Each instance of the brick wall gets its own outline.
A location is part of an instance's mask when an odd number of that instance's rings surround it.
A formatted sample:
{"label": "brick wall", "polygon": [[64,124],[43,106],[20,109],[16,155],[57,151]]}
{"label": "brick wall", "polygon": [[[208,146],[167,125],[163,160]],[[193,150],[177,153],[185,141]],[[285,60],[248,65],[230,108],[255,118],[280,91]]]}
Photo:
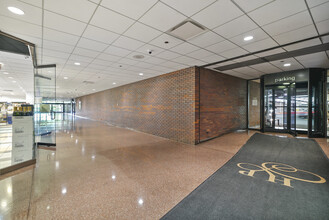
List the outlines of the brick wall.
{"label": "brick wall", "polygon": [[201,141],[221,135],[238,129],[242,129],[246,128],[246,112],[247,84],[246,80],[220,73],[212,70],[201,68],[200,73],[200,138]]}
{"label": "brick wall", "polygon": [[196,137],[195,126],[195,103],[196,86],[195,67],[189,68],[162,75],[134,83],[107,90],[89,95],[77,98],[77,103],[81,100],[82,107],[80,111],[77,106],[76,114],[82,116],[101,121],[105,121],[116,126],[128,128],[190,144],[195,144]]}

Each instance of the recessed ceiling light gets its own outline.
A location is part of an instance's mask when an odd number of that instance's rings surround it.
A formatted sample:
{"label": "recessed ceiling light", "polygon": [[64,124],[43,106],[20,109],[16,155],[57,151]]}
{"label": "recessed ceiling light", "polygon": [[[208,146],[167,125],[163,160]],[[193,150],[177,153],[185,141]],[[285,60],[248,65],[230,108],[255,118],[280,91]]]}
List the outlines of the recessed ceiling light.
{"label": "recessed ceiling light", "polygon": [[13,77],[8,77],[9,79],[13,79]]}
{"label": "recessed ceiling light", "polygon": [[115,85],[117,83],[114,82],[111,84]]}
{"label": "recessed ceiling light", "polygon": [[68,77],[64,77],[65,80],[69,78]]}
{"label": "recessed ceiling light", "polygon": [[282,66],[287,67],[291,66],[291,63],[286,63]]}
{"label": "recessed ceiling light", "polygon": [[15,14],[20,15],[24,15],[24,13],[21,9],[14,7],[10,6],[9,8],[8,6],[8,10]]}
{"label": "recessed ceiling light", "polygon": [[139,73],[140,77],[141,76],[145,75],[143,73]]}
{"label": "recessed ceiling light", "polygon": [[95,91],[95,89],[91,89],[94,91]]}
{"label": "recessed ceiling light", "polygon": [[253,36],[246,36],[245,38],[244,36],[244,41],[249,41],[253,39]]}
{"label": "recessed ceiling light", "polygon": [[82,65],[78,62],[75,62],[74,64],[80,66],[78,65]]}
{"label": "recessed ceiling light", "polygon": [[6,72],[3,72],[3,74],[8,75],[10,73]]}

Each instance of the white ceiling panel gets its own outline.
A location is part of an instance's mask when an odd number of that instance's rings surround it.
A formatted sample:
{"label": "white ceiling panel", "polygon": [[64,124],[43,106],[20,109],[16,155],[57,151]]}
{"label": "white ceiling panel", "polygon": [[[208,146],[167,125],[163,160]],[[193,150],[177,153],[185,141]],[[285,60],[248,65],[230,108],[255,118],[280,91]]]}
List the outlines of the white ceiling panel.
{"label": "white ceiling panel", "polygon": [[79,47],[92,50],[101,52],[102,51],[106,49],[109,45],[99,42],[91,40],[84,38],[80,38],[79,43],[78,41],[77,47]]}
{"label": "white ceiling panel", "polygon": [[220,55],[227,58],[231,58],[246,54],[249,52],[239,47],[238,47],[236,48],[222,52]]}
{"label": "white ceiling panel", "polygon": [[51,0],[44,0],[44,5],[45,9],[71,18],[76,19],[83,22],[88,22],[93,14],[96,8],[96,5],[86,0],[68,0],[70,1],[64,0],[55,0],[57,1]]}
{"label": "white ceiling panel", "polygon": [[73,19],[62,16],[48,11],[45,11],[44,14],[44,26],[49,28],[64,32],[71,34],[80,36],[84,30],[86,26],[86,24],[79,21],[73,20]]}
{"label": "white ceiling panel", "polygon": [[157,1],[158,0],[137,0],[139,1],[133,0],[102,0],[101,4],[105,7],[127,16],[131,18],[136,20],[138,19],[152,7]]}
{"label": "white ceiling panel", "polygon": [[113,43],[113,45],[119,47],[129,50],[135,50],[144,45],[144,43],[137,40],[132,39],[124,36],[121,36],[120,38]]}
{"label": "white ceiling panel", "polygon": [[99,51],[95,51],[93,50],[87,49],[76,47],[75,48],[73,52],[73,54],[87,57],[94,58],[100,54],[100,52]]}
{"label": "white ceiling panel", "polygon": [[197,0],[178,0],[180,1],[174,0],[162,0],[162,2],[174,8],[179,11],[185,15],[189,17],[198,12],[202,9],[206,7],[215,2],[215,0],[201,0],[203,1]]}
{"label": "white ceiling panel", "polygon": [[321,22],[316,23],[317,28],[320,34],[322,34],[329,33],[329,19]]}
{"label": "white ceiling panel", "polygon": [[227,59],[223,57],[218,55],[214,55],[200,59],[201,60],[206,63],[211,63],[220,61],[225,59]]}
{"label": "white ceiling panel", "polygon": [[[69,34],[62,32],[54,30],[48,28],[44,28],[43,34],[43,38],[47,40],[55,41],[56,42],[60,42],[71,45],[76,45],[79,39],[79,37],[75,35]],[[41,37],[41,34],[40,35]]]}
{"label": "white ceiling panel", "polygon": [[248,76],[254,77],[255,78],[260,76],[264,74],[264,72],[254,69],[250,67],[240,67],[242,68],[238,68],[234,69],[234,71],[244,74]]}
{"label": "white ceiling panel", "polygon": [[41,36],[42,30],[41,26],[36,25],[28,23],[18,20],[4,16],[1,16],[0,14],[0,21],[1,19],[0,26],[0,30],[6,32],[11,32],[28,35],[33,37],[37,37],[40,38]]}
{"label": "white ceiling panel", "polygon": [[103,28],[116,33],[121,34],[129,28],[134,22],[135,21],[115,12],[107,9],[103,7],[98,7],[90,23],[101,28]]}
{"label": "white ceiling panel", "polygon": [[256,9],[260,8],[265,5],[271,2],[276,1],[274,0],[247,0],[249,1],[243,0],[231,0],[233,1],[241,7],[245,12],[249,12]]}
{"label": "white ceiling panel", "polygon": [[102,42],[107,44],[111,44],[114,40],[118,38],[121,35],[116,34],[116,33],[105,30],[91,25],[88,25],[84,33],[83,32],[83,37],[86,38],[96,41]]}
{"label": "white ceiling panel", "polygon": [[296,59],[302,63],[305,67],[309,68],[313,68],[324,67],[329,68],[329,60],[325,52],[321,52],[313,54],[312,54],[296,57]]}
{"label": "white ceiling panel", "polygon": [[195,51],[199,49],[200,49],[200,48],[189,43],[185,42],[181,44],[170,49],[172,51],[177,52],[175,53],[185,54],[189,53],[193,51]]}
{"label": "white ceiling panel", "polygon": [[43,43],[43,48],[53,50],[55,50],[67,53],[72,53],[72,52],[74,48],[72,45],[69,45],[56,42],[47,40],[44,40]]}
{"label": "white ceiling panel", "polygon": [[278,45],[273,39],[269,38],[262,40],[243,46],[243,48],[250,52],[254,52],[273,47],[278,46]]}
{"label": "white ceiling panel", "polygon": [[224,37],[229,38],[233,37],[252,30],[258,28],[257,24],[254,23],[248,16],[244,15],[237,18],[218,27],[213,30],[215,32]]}
{"label": "white ceiling panel", "polygon": [[264,73],[272,73],[281,72],[282,70],[276,66],[275,66],[270,63],[261,63],[263,64],[259,64],[250,66],[252,68]]}
{"label": "white ceiling panel", "polygon": [[315,28],[314,25],[310,25],[299,29],[281,34],[273,37],[279,44],[284,44],[289,43],[307,38],[317,36],[317,33]]}
{"label": "white ceiling panel", "polygon": [[105,53],[117,56],[124,57],[131,53],[132,53],[132,51],[122,48],[114,46],[110,45],[112,46],[110,46],[104,51]]}
{"label": "white ceiling panel", "polygon": [[313,18],[315,22],[318,22],[329,19],[329,2],[328,2],[324,4],[322,4],[311,9],[311,11]]}
{"label": "white ceiling panel", "polygon": [[[41,9],[19,1],[13,0],[1,0],[0,3],[0,15],[6,16],[26,22],[38,25],[42,25],[42,11]],[[18,15],[14,14],[7,9],[9,6],[14,7],[16,7],[22,10],[26,14],[22,15]]]}
{"label": "white ceiling panel", "polygon": [[193,38],[188,41],[189,42],[194,45],[198,46],[202,48],[212,45],[216,43],[218,43],[225,40],[225,39],[213,32],[209,31],[205,33],[204,33]]}
{"label": "white ceiling panel", "polygon": [[196,59],[185,56],[181,56],[181,57],[176,58],[172,61],[176,61],[175,62],[190,66],[192,66],[196,65],[197,60]]}
{"label": "white ceiling panel", "polygon": [[197,59],[198,59],[202,60],[200,59],[204,58],[216,55],[216,54],[213,53],[203,49],[198,49],[200,50],[197,50],[193,52],[187,54],[187,56]]}
{"label": "white ceiling panel", "polygon": [[324,3],[328,2],[329,0],[307,0],[308,6],[311,8]]}
{"label": "white ceiling panel", "polygon": [[137,22],[131,26],[124,34],[126,36],[139,40],[144,42],[148,42],[152,40],[162,34],[163,33],[153,28],[147,26],[141,23]]}
{"label": "white ceiling panel", "polygon": [[99,55],[98,58],[105,61],[115,62],[121,59],[121,57],[116,56],[104,53],[103,53]]}
{"label": "white ceiling panel", "polygon": [[166,60],[159,58],[151,56],[150,57],[146,57],[144,61],[145,62],[153,64],[160,64],[166,62]]}
{"label": "white ceiling panel", "polygon": [[245,79],[249,79],[251,77],[248,75],[246,75],[242,73],[237,72],[233,70],[229,70],[225,71],[221,71],[222,73],[236,77]]}
{"label": "white ceiling panel", "polygon": [[158,58],[166,59],[167,60],[171,60],[176,58],[182,55],[179,54],[174,52],[169,51],[165,51],[157,55]]}
{"label": "white ceiling panel", "polygon": [[295,44],[294,44],[283,48],[286,49],[288,51],[290,51],[304,48],[313,46],[321,44],[321,42],[318,38],[316,39],[315,39],[307,41],[301,43]]}
{"label": "white ceiling panel", "polygon": [[298,13],[289,17],[282,19],[267,25],[263,26],[264,30],[271,35],[277,35],[294,30],[301,28],[308,25],[313,24],[311,17],[308,11],[304,11],[299,13]]}
{"label": "white ceiling panel", "polygon": [[244,13],[229,0],[220,0],[222,1],[217,1],[213,4],[204,9],[191,18],[195,20],[201,24],[211,29],[223,24],[240,16]]}
{"label": "white ceiling panel", "polygon": [[219,55],[223,52],[237,47],[236,45],[226,40],[227,41],[223,41],[219,43],[212,45],[208,47],[206,47],[206,49],[213,52],[218,54]]}
{"label": "white ceiling panel", "polygon": [[307,10],[307,8],[305,2],[301,0],[288,0],[290,1],[282,0],[276,0],[260,8],[249,13],[249,16],[254,20],[260,25],[262,26],[276,21],[283,18],[287,17],[302,11]]}
{"label": "white ceiling panel", "polygon": [[[144,45],[140,47],[136,50],[134,51],[136,52],[130,55],[132,58],[135,55],[144,55],[145,57],[150,56],[156,56],[162,52],[164,51],[164,49],[159,47],[154,46],[149,44],[144,44]],[[149,52],[151,49],[152,53],[150,54]]]}
{"label": "white ceiling panel", "polygon": [[[179,44],[183,43],[183,41],[177,38],[164,33],[165,34],[163,34],[148,43],[165,49],[169,49]],[[169,43],[164,43],[167,42]]]}
{"label": "white ceiling panel", "polygon": [[165,32],[171,28],[172,28],[187,18],[187,17],[179,13],[173,9],[164,4],[160,2],[159,2],[149,10],[139,21],[150,26],[162,31]]}

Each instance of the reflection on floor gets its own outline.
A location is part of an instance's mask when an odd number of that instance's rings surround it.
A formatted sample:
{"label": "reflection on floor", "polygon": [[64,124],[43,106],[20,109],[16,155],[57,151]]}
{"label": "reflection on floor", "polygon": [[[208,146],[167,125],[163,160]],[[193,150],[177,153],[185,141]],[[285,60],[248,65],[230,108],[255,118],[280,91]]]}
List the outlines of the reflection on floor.
{"label": "reflection on floor", "polygon": [[[255,131],[242,131],[225,135],[219,138],[194,146],[179,143],[158,137],[125,129],[108,126],[101,123],[83,119],[77,119],[72,129],[64,129],[57,133],[57,152],[38,149],[37,165],[11,176],[0,177],[0,219],[157,219],[161,217],[233,156]],[[325,138],[318,140],[328,155],[328,145]],[[282,136],[292,136],[280,134]]]}

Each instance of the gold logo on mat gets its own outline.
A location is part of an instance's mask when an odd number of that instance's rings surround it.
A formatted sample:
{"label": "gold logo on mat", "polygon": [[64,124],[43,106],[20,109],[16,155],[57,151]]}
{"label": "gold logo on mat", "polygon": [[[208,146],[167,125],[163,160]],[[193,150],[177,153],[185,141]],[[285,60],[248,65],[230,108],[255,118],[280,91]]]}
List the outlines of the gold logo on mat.
{"label": "gold logo on mat", "polygon": [[[237,166],[243,169],[239,171],[240,174],[252,177],[254,177],[256,172],[263,172],[267,173],[269,177],[267,181],[274,183],[280,183],[285,186],[291,187],[291,181],[294,180],[312,183],[316,183],[318,184],[327,182],[324,178],[314,173],[292,167],[292,166],[280,163],[272,162],[266,162],[261,164],[261,166],[249,163],[238,163]],[[300,175],[310,177],[307,179],[301,178]]]}

